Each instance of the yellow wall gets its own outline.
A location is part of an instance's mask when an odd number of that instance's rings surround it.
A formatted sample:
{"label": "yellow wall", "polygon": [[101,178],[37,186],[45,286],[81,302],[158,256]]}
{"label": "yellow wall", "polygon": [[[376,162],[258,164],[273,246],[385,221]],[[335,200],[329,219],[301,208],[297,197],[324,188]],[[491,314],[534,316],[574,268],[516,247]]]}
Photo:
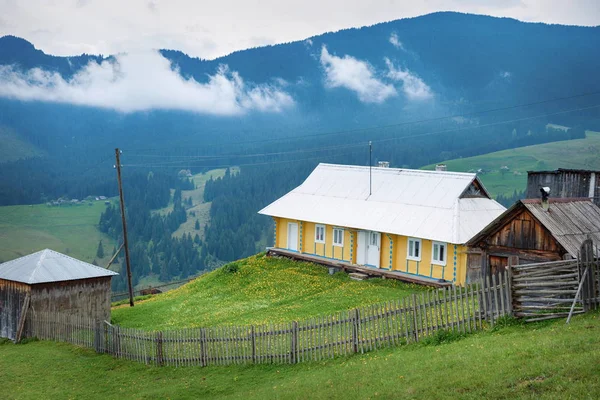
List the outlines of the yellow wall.
{"label": "yellow wall", "polygon": [[[421,257],[420,261],[410,260],[407,258],[408,254],[408,238],[403,236],[397,236],[396,242],[395,261],[393,269],[402,272],[438,279],[442,278],[448,281],[454,281],[455,277],[455,265],[456,267],[456,279],[455,283],[460,284],[464,283],[466,278],[466,247],[461,245],[455,245],[451,243],[446,243],[447,249],[445,266],[432,263],[432,249],[433,243],[431,240],[421,239]],[[456,250],[456,264],[454,259]]]}
{"label": "yellow wall", "polygon": [[343,246],[333,246],[333,229],[336,227],[329,225],[325,225],[325,243],[317,243],[315,240],[315,227],[317,224],[310,222],[303,222],[303,235],[302,252],[319,256],[352,262],[355,260],[356,236],[356,231],[346,228],[344,230]]}
{"label": "yellow wall", "polygon": [[[381,233],[381,249],[380,268],[394,270],[411,274],[438,279],[442,278],[457,284],[463,284],[466,280],[466,265],[467,261],[466,246],[447,243],[446,266],[431,263],[432,255],[432,240],[421,239],[421,261],[407,260],[407,253],[408,238],[403,236]],[[287,229],[289,221],[298,223],[299,231],[299,239],[298,248],[300,252],[335,259],[356,263],[358,239],[358,231],[350,228],[344,229],[344,236],[343,247],[333,246],[333,226],[326,225],[325,243],[315,243],[315,223],[292,220],[281,218],[274,218],[276,231],[275,247],[287,249]]]}

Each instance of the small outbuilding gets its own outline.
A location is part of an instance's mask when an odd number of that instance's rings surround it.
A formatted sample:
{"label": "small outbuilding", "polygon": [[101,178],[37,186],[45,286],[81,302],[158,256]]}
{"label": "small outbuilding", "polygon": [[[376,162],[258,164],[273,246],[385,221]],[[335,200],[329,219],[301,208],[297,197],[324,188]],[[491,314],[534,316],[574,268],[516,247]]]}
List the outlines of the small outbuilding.
{"label": "small outbuilding", "polygon": [[23,257],[0,264],[0,336],[15,340],[19,336],[28,312],[60,312],[100,320],[110,320],[110,311],[111,277],[119,274],[115,272],[76,259],[49,249],[46,249]]}
{"label": "small outbuilding", "polygon": [[555,198],[553,199],[526,199],[517,202],[472,238],[467,244],[469,248],[469,263],[471,268],[478,267],[484,276],[504,271],[508,265],[528,264],[538,262],[555,261],[578,257],[578,252],[583,242],[589,237],[596,243],[600,243],[600,208],[589,198]]}

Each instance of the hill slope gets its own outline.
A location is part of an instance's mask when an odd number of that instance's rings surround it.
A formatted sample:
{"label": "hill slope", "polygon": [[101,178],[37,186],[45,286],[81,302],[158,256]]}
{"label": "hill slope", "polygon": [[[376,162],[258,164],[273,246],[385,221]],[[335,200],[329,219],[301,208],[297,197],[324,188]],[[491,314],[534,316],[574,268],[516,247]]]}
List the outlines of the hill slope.
{"label": "hill slope", "polygon": [[575,317],[568,326],[560,319],[551,323],[517,326],[473,335],[459,341],[435,346],[412,345],[323,362],[292,365],[270,365],[191,368],[150,367],[67,345],[48,342],[37,342],[20,345],[5,344],[0,347],[0,380],[4,381],[3,393],[10,399],[46,398],[51,399],[77,398],[96,399],[114,398],[231,399],[306,399],[308,393],[311,399],[364,399],[368,398],[421,399],[529,399],[600,398],[600,384],[597,367],[600,363],[600,329],[598,312]]}
{"label": "hill slope", "polygon": [[[98,222],[101,214],[106,208],[103,201],[94,201],[90,207],[85,203],[80,205],[48,206],[44,204],[28,206],[8,206],[0,207],[0,261],[6,261],[16,258],[47,248],[66,254],[90,263],[95,260],[101,265],[109,261],[115,241],[98,230]],[[100,239],[103,243],[105,257],[101,259],[96,258],[96,253]]]}
{"label": "hill slope", "polygon": [[[558,168],[587,169],[600,170],[600,132],[586,131],[586,139],[580,139],[536,145],[495,152],[478,156],[444,161],[450,171],[465,172],[483,170],[479,175],[484,184],[493,196],[502,195],[511,196],[515,190],[520,191],[525,190],[527,183],[527,171],[552,170]],[[435,165],[428,165],[423,169],[434,169]],[[504,165],[509,170],[501,170]]]}
{"label": "hill slope", "polygon": [[424,288],[414,285],[409,285],[393,280],[373,279],[361,282],[352,281],[345,272],[329,276],[326,268],[315,264],[292,261],[284,258],[273,258],[260,254],[255,256],[229,264],[217,270],[202,276],[179,288],[138,303],[134,308],[120,306],[112,310],[112,320],[119,325],[154,330],[195,326],[213,326],[225,324],[235,325],[288,321],[329,314],[336,311],[404,297]]}

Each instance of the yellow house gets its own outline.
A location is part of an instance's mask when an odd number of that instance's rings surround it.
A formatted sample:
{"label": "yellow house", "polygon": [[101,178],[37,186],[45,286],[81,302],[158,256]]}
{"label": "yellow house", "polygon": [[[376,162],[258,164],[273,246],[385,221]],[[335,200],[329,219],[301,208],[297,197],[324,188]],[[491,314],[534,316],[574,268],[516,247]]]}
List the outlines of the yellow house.
{"label": "yellow house", "polygon": [[443,171],[432,171],[326,164],[319,164],[302,184],[263,209],[259,213],[273,217],[275,224],[275,248],[344,262],[348,264],[392,271],[429,280],[443,280],[459,284],[466,282],[467,270],[467,242],[506,209],[491,198],[475,174]]}

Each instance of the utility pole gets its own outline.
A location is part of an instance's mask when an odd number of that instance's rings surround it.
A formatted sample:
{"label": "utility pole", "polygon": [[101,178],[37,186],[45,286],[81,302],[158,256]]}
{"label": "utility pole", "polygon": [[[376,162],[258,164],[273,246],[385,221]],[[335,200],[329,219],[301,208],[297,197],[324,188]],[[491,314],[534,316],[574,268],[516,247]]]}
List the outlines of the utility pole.
{"label": "utility pole", "polygon": [[371,196],[372,192],[372,143],[373,142],[369,141],[369,196]]}
{"label": "utility pole", "polygon": [[119,191],[120,201],[120,206],[122,219],[123,231],[123,245],[125,249],[126,266],[127,270],[128,289],[129,293],[130,307],[134,306],[133,296],[132,277],[131,271],[129,249],[128,244],[127,229],[125,213],[125,208],[122,185],[121,170],[120,155],[120,151],[117,147],[115,150],[117,175]]}

